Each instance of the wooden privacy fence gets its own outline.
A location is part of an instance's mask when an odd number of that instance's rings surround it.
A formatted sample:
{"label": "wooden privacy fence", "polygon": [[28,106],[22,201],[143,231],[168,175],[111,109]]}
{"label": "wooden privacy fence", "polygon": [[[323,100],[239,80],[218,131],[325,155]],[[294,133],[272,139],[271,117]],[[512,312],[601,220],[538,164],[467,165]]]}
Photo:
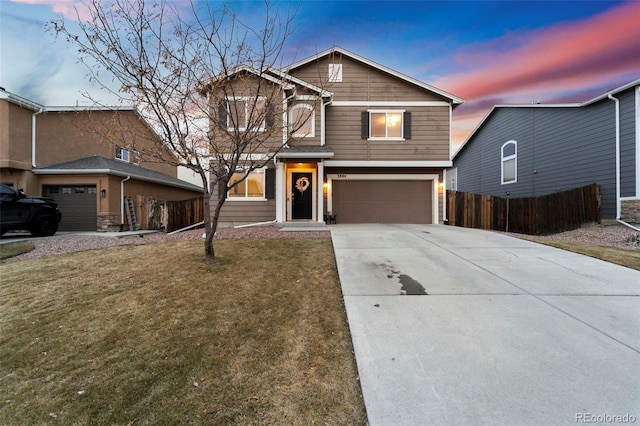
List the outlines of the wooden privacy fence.
{"label": "wooden privacy fence", "polygon": [[453,191],[447,191],[447,210],[448,224],[456,226],[514,232],[532,235],[550,234],[578,228],[585,223],[601,221],[600,212],[601,201],[599,184],[592,184],[587,186],[537,197],[521,198],[509,198]]}
{"label": "wooden privacy fence", "polygon": [[144,229],[149,229],[162,230],[166,232],[171,232],[204,221],[204,207],[202,197],[195,198],[177,201],[171,201],[159,200],[149,197],[139,196],[137,202],[140,207],[141,217],[139,221]]}

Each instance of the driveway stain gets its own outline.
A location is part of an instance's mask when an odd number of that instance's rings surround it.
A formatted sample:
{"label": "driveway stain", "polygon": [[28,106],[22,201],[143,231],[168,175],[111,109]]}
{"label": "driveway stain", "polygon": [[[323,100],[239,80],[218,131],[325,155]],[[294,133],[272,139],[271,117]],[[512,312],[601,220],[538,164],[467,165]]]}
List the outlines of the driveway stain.
{"label": "driveway stain", "polygon": [[403,274],[399,271],[395,270],[392,265],[384,264],[375,264],[371,266],[382,267],[386,272],[386,278],[391,279],[398,278],[399,283],[401,284],[400,293],[402,295],[428,295],[423,285],[419,282],[407,274]]}
{"label": "driveway stain", "polygon": [[400,282],[402,285],[401,290],[405,292],[404,294],[409,295],[426,295],[428,294],[423,286],[417,281],[411,277],[405,274],[400,274],[398,277]]}

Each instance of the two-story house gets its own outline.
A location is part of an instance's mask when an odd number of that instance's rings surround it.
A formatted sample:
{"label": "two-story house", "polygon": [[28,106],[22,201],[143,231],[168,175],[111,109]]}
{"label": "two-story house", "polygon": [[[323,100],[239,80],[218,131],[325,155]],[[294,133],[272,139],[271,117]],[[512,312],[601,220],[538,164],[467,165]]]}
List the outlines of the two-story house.
{"label": "two-story house", "polygon": [[506,105],[495,105],[453,157],[454,166],[447,174],[447,188],[467,192],[513,197],[534,197],[596,183],[601,187],[601,218],[640,223],[640,80],[636,80],[582,103]]}
{"label": "two-story house", "polygon": [[142,156],[139,150],[157,142],[157,136],[134,108],[47,107],[0,89],[0,182],[30,194],[50,197],[58,202],[62,216],[59,231],[97,231],[118,230],[128,221],[124,212],[124,198],[152,197],[163,200],[179,200],[202,196],[202,189],[177,178],[176,167],[165,163],[150,161]]}
{"label": "two-story house", "polygon": [[[291,134],[282,136],[283,147],[266,167],[252,172],[246,181],[230,190],[219,218],[221,225],[271,222],[282,224],[293,222],[324,222],[326,214],[332,214],[339,223],[439,223],[443,217],[443,171],[450,166],[451,113],[463,100],[446,92],[338,47],[335,47],[288,66],[281,83],[285,105],[282,119],[291,122],[303,121]],[[223,122],[230,114],[238,117],[238,102],[245,102],[237,96],[221,107],[217,122]],[[280,77],[284,71],[272,72]]]}

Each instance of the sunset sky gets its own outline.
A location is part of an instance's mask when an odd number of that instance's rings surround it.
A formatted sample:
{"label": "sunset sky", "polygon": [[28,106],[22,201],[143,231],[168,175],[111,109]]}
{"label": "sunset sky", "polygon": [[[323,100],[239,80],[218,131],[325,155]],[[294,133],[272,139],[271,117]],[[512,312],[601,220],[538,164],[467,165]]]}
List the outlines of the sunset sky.
{"label": "sunset sky", "polygon": [[[640,1],[375,1],[303,1],[294,20],[295,32],[287,41],[287,53],[294,62],[336,45],[465,99],[465,103],[453,112],[453,148],[462,142],[494,104],[510,104],[582,102],[640,77]],[[85,79],[86,69],[78,63],[73,50],[65,42],[44,31],[44,23],[63,14],[71,20],[72,0],[0,0],[0,86],[9,91],[46,105],[74,105],[82,100],[81,92],[98,90]],[[260,10],[260,2],[238,1],[235,8],[249,20]],[[279,2],[284,7],[291,3]]]}

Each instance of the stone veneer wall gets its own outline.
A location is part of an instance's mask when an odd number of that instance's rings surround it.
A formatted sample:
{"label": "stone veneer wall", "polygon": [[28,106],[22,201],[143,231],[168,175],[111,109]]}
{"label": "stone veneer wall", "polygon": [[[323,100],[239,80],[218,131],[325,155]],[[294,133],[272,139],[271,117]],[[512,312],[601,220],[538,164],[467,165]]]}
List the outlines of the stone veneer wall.
{"label": "stone veneer wall", "polygon": [[640,200],[621,200],[621,220],[631,223],[640,223]]}
{"label": "stone veneer wall", "polygon": [[120,215],[99,215],[97,219],[97,232],[115,232],[120,231]]}

